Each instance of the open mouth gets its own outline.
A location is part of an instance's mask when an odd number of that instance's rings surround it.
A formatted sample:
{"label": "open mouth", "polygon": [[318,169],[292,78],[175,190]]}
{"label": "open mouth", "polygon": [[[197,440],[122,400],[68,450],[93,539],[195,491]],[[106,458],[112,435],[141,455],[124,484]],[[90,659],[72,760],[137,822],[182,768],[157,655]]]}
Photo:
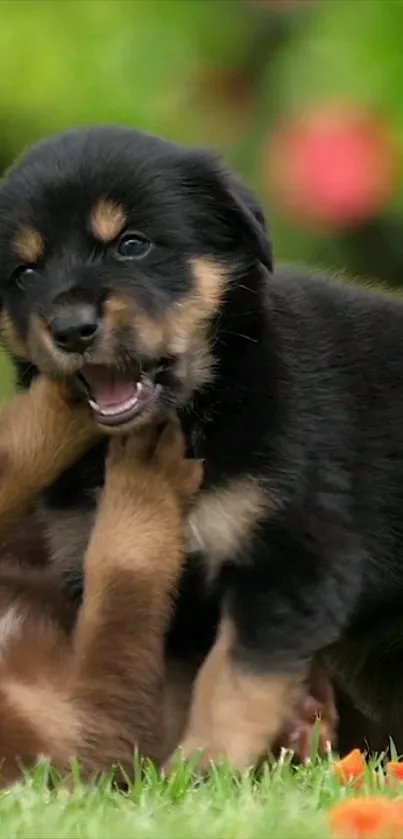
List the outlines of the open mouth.
{"label": "open mouth", "polygon": [[159,384],[155,383],[153,376],[149,373],[135,372],[122,373],[105,367],[95,365],[86,367],[77,377],[81,387],[85,392],[89,405],[98,423],[107,426],[118,426],[129,422],[141,413],[155,401],[161,388]]}

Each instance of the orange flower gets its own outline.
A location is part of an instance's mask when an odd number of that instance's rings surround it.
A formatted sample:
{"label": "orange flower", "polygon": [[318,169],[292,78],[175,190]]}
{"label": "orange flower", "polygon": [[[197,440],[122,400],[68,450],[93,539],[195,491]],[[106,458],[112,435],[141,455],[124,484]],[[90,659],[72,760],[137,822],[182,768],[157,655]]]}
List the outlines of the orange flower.
{"label": "orange flower", "polygon": [[403,782],[403,763],[396,761],[391,761],[387,764],[386,773],[386,778],[388,785],[394,785]]}
{"label": "orange flower", "polygon": [[363,777],[365,769],[365,761],[363,755],[359,749],[355,749],[341,760],[335,762],[332,768],[333,774],[342,784],[347,784],[354,780],[354,786],[360,786],[363,782]]}
{"label": "orange flower", "polygon": [[332,834],[339,839],[403,839],[403,802],[378,796],[369,798],[351,798],[334,805],[329,814],[329,823]]}

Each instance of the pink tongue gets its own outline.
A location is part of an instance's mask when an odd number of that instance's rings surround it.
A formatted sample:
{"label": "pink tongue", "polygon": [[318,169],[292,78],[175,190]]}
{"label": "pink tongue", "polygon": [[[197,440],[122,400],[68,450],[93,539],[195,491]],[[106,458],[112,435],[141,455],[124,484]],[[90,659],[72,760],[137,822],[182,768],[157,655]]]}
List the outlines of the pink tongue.
{"label": "pink tongue", "polygon": [[129,379],[119,378],[105,372],[104,370],[94,367],[87,370],[85,376],[90,388],[93,399],[101,409],[119,406],[136,396],[138,389],[138,382]]}
{"label": "pink tongue", "polygon": [[103,408],[117,406],[133,398],[136,394],[138,386],[137,383],[121,381],[117,381],[115,382],[105,383],[92,388],[93,395],[95,400],[101,409]]}

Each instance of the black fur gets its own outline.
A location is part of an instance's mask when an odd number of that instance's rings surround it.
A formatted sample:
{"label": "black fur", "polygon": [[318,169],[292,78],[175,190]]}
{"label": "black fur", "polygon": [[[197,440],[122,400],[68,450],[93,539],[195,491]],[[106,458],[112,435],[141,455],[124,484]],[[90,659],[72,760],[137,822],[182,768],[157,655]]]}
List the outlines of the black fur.
{"label": "black fur", "polygon": [[[244,474],[266,478],[274,502],[266,521],[241,556],[229,556],[220,576],[211,587],[206,586],[202,560],[189,564],[168,645],[181,655],[206,652],[212,640],[223,599],[236,623],[240,639],[235,654],[262,672],[294,668],[321,652],[338,662],[338,651],[349,648],[349,638],[363,639],[348,674],[348,689],[361,702],[360,683],[365,684],[365,699],[375,717],[383,714],[398,740],[401,716],[384,705],[386,685],[369,697],[368,679],[357,680],[357,673],[373,667],[367,633],[391,617],[399,619],[403,588],[403,302],[292,268],[272,272],[272,258],[262,213],[255,199],[207,153],[183,148],[128,129],[101,128],[68,133],[36,145],[6,178],[0,193],[0,295],[23,339],[31,312],[48,313],[58,295],[79,290],[98,303],[110,289],[125,289],[153,316],[193,289],[189,259],[207,256],[228,267],[229,279],[226,297],[209,326],[217,376],[184,404],[174,387],[168,404],[175,404],[198,456],[206,460],[205,489]],[[155,244],[148,259],[123,270],[110,256],[95,253],[84,222],[94,200],[106,194],[128,206],[131,226],[147,234]],[[90,491],[102,481],[103,446],[61,479],[45,496],[49,508],[95,504]],[[46,239],[46,255],[35,282],[22,290],[16,286],[10,239],[21,222],[37,226]],[[25,384],[38,371],[19,361],[20,380]],[[393,661],[393,678],[402,656],[401,646]]]}

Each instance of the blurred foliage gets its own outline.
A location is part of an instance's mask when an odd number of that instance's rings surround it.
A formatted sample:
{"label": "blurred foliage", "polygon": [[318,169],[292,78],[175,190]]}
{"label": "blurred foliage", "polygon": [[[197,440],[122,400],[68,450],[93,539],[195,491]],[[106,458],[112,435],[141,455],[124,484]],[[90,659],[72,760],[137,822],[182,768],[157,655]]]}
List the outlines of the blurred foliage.
{"label": "blurred foliage", "polygon": [[180,137],[185,142],[199,141],[206,133],[203,127],[203,110],[191,107],[200,72],[211,64],[225,66],[242,59],[247,12],[242,2],[231,4],[231,15],[227,15],[228,3],[158,0],[25,0],[2,0],[0,11],[0,70],[2,79],[0,109],[7,154],[41,135],[73,124],[112,121],[135,124],[170,137]]}
{"label": "blurred foliage", "polygon": [[[41,136],[73,125],[106,122],[127,123],[186,143],[213,146],[253,185],[269,209],[277,258],[313,262],[360,275],[371,275],[397,286],[403,282],[403,248],[400,234],[403,209],[401,154],[403,142],[402,50],[403,0],[2,0],[0,7],[0,168],[4,169],[25,146]],[[334,223],[321,226],[318,199],[305,188],[304,201],[313,204],[296,212],[283,199],[281,177],[274,189],[272,173],[277,164],[271,141],[280,126],[290,133],[301,118],[314,121],[331,104],[343,103],[367,115],[375,130],[368,142],[378,144],[378,155],[391,155],[392,186],[385,185],[378,207],[370,203],[353,222],[335,214]],[[306,171],[320,158],[322,169],[314,174],[325,183],[316,195],[333,194],[329,177],[336,178],[332,155],[338,143],[319,138],[311,145],[300,137],[294,144],[304,170],[304,154],[309,155]],[[363,187],[349,166],[347,141],[344,161],[338,152],[337,187],[344,186],[351,196]],[[377,127],[390,134],[391,144],[380,145]],[[349,129],[352,144],[360,129],[352,124]],[[318,220],[306,224],[313,207]]]}

